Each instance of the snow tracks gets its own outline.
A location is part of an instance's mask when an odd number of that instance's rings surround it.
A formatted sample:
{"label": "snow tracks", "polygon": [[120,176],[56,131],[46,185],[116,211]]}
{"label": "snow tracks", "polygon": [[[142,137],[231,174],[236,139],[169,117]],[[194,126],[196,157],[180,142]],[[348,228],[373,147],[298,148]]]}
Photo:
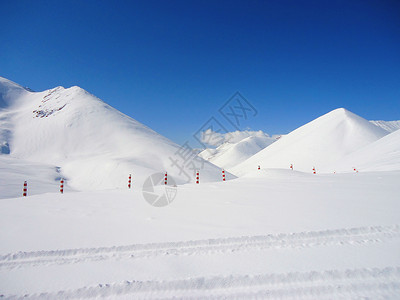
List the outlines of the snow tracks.
{"label": "snow tracks", "polygon": [[[128,281],[121,283],[100,285],[72,290],[28,295],[24,295],[23,299],[68,299],[77,298],[81,299],[94,298],[115,297],[130,299],[253,299],[332,299],[344,298],[348,299],[370,297],[374,299],[396,299],[400,293],[400,268],[390,268],[358,269],[341,271],[333,270],[318,272],[297,272],[282,274],[273,274],[250,276],[246,275],[204,278],[193,278],[184,280],[162,281]],[[19,299],[19,296],[10,296],[6,299]]]}
{"label": "snow tracks", "polygon": [[[356,297],[393,298],[400,294],[400,266],[390,266],[381,268],[372,268],[364,267],[345,270],[328,269],[321,271],[274,273],[253,275],[249,273],[239,273],[248,275],[192,276],[177,280],[170,277],[166,280],[134,280],[134,275],[124,282],[117,280],[113,283],[96,285],[90,284],[82,284],[82,288],[61,290],[57,292],[29,293],[23,296],[29,299],[48,299],[105,297],[134,299],[141,298],[274,298],[294,298],[298,299],[319,298],[352,298]],[[185,256],[196,261],[197,256],[208,257],[220,254],[227,256],[248,251],[260,251],[256,253],[271,249],[297,249],[302,250],[332,246],[337,247],[344,246],[354,248],[356,252],[364,246],[394,241],[400,239],[400,225],[392,226],[377,226],[271,235],[210,239],[179,242],[139,244],[109,247],[72,249],[48,251],[20,252],[0,256],[0,272],[7,272],[20,269],[61,265],[77,265],[88,262],[119,261],[126,263],[138,260],[143,260],[150,264],[149,259],[174,257],[178,259]],[[8,294],[5,298],[15,299],[21,297]]]}
{"label": "snow tracks", "polygon": [[283,234],[259,236],[248,236],[232,238],[224,238],[164,243],[136,244],[132,245],[108,247],[59,250],[27,252],[19,252],[0,256],[0,269],[6,268],[21,267],[25,265],[62,264],[78,263],[84,261],[91,261],[115,259],[131,259],[144,258],[165,255],[185,255],[208,254],[219,252],[228,252],[252,250],[259,250],[271,248],[279,249],[284,248],[299,248],[314,247],[336,245],[353,245],[371,243],[377,243],[386,240],[400,237],[400,225],[392,226],[379,226],[317,231]]}

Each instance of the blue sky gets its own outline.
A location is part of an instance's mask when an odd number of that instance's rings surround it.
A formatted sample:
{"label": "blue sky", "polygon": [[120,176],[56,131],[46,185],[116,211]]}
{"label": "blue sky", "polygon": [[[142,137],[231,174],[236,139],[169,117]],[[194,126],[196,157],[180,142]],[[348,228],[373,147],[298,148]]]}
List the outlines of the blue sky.
{"label": "blue sky", "polygon": [[[317,1],[44,1],[0,1],[0,75],[38,91],[61,85],[65,87],[79,85],[121,111],[177,142],[182,143],[189,138],[212,116],[224,122],[218,110],[237,90],[257,109],[257,116],[249,118],[240,125],[241,129],[262,130],[270,134],[287,133],[301,125],[335,108],[344,107],[368,119],[399,120],[400,113],[400,2],[396,1]],[[228,130],[234,129],[223,123]]]}

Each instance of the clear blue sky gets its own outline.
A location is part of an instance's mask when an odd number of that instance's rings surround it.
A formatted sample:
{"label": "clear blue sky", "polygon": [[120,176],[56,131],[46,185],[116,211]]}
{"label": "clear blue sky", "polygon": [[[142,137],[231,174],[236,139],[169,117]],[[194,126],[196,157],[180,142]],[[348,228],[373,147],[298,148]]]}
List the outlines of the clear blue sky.
{"label": "clear blue sky", "polygon": [[236,91],[241,92],[258,111],[258,115],[248,120],[245,126],[255,130],[261,129],[270,134],[285,133],[335,108],[344,107],[368,119],[400,120],[400,2],[395,0],[323,1],[94,1],[0,1],[0,75],[38,91],[61,85],[65,87],[79,85],[121,111],[181,144],[214,114],[218,117],[218,109]]}

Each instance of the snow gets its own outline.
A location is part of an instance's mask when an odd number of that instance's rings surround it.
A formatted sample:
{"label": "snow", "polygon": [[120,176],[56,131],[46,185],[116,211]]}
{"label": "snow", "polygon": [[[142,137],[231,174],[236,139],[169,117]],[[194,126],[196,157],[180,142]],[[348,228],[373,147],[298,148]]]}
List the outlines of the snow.
{"label": "snow", "polygon": [[400,120],[394,121],[384,121],[380,120],[378,121],[369,121],[373,124],[380,127],[390,133],[395,131],[399,129],[400,129]]}
{"label": "snow", "polygon": [[[4,155],[0,155],[0,198],[11,198],[17,196],[22,196],[23,185],[24,181],[28,181],[28,195],[33,195],[46,193],[48,192],[53,193],[59,191],[60,180],[62,177],[58,168],[54,166],[17,159]],[[65,187],[66,192],[72,190],[70,187]]]}
{"label": "snow", "polygon": [[[201,137],[201,141],[205,144],[207,144],[215,148],[220,146],[226,143],[237,143],[249,137],[270,138],[270,136],[262,131],[263,130],[255,131],[245,130],[239,131],[239,130],[231,132],[217,132],[210,129],[205,130],[207,131],[202,132]],[[271,137],[276,140],[280,135],[275,135]]]}
{"label": "snow", "polygon": [[[64,88],[60,87],[37,93],[30,92],[5,79],[1,79],[0,84],[1,99],[0,116],[1,127],[0,142],[3,154],[9,154],[10,157],[53,166],[59,169],[59,176],[66,178],[68,187],[79,190],[90,190],[126,187],[128,175],[132,174],[133,180],[143,182],[150,174],[167,171],[179,183],[188,182],[194,178],[195,169],[201,169],[201,178],[202,182],[221,180],[221,169],[197,157],[192,164],[184,163],[180,156],[180,146],[133,119],[121,113],[94,96],[79,87]],[[227,180],[235,177],[227,173]],[[173,166],[173,161],[178,161],[177,165]],[[18,191],[14,196],[20,195]]]}
{"label": "snow", "polygon": [[338,170],[345,171],[349,171],[349,166],[352,166],[360,171],[385,171],[400,170],[400,131],[397,130],[378,140],[360,149],[351,153],[342,159],[340,163],[337,167]]}
{"label": "snow", "polygon": [[344,174],[314,175],[288,170],[269,170],[261,173],[257,178],[241,178],[225,182],[179,185],[177,199],[170,205],[161,209],[150,206],[142,197],[140,187],[134,186],[134,190],[116,190],[87,192],[51,193],[22,198],[2,199],[0,209],[0,289],[5,296],[29,294],[33,297],[45,292],[49,298],[93,297],[134,298],[202,297],[211,296],[247,298],[257,294],[274,298],[289,298],[296,294],[300,298],[332,298],[356,296],[375,297],[392,297],[400,291],[399,251],[400,239],[398,189],[399,171]]}
{"label": "snow", "polygon": [[[152,299],[210,298],[325,299],[353,298],[378,299],[397,299],[400,292],[400,208],[398,183],[400,179],[400,131],[390,132],[344,109],[337,109],[299,128],[278,140],[261,132],[236,132],[230,140],[227,135],[212,153],[202,153],[210,162],[198,160],[205,164],[200,170],[200,185],[191,182],[171,166],[171,158],[178,158],[179,146],[133,119],[121,113],[79,87],[66,88],[60,87],[42,92],[32,92],[0,76],[0,297],[7,299],[69,299],[73,298]],[[152,206],[145,200],[142,191],[143,181],[149,174],[166,171],[177,180],[176,197],[170,205],[161,208]],[[241,177],[236,178],[228,173],[228,181],[222,182],[221,168],[227,168]],[[28,181],[28,197],[21,197],[24,180]],[[59,193],[59,182],[64,177],[66,182],[64,195]],[[132,189],[127,188],[128,174],[132,174]],[[317,174],[312,174],[312,166],[317,167]],[[163,190],[166,186],[160,185],[156,190]]]}
{"label": "snow", "polygon": [[216,148],[217,149],[208,148],[199,153],[199,156],[220,167],[226,169],[230,168],[244,161],[271,144],[278,139],[269,136],[261,131],[256,134],[252,134],[243,138],[239,139],[237,137],[238,135],[233,139],[225,142]]}
{"label": "snow", "polygon": [[[281,138],[276,142],[259,152],[242,163],[228,170],[236,175],[242,175],[256,170],[259,164],[262,168],[281,168],[288,169],[293,163],[294,170],[312,173],[313,166],[319,172],[331,173],[336,169],[336,165],[344,156],[373,142],[386,135],[387,132],[366,120],[343,108],[340,108],[330,112],[304,125]],[[353,167],[349,165],[349,170]]]}

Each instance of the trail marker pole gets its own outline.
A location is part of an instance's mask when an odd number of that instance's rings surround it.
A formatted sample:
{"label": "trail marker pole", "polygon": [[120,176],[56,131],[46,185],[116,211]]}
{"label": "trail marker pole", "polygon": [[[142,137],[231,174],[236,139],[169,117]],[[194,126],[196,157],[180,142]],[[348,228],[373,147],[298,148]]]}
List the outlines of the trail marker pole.
{"label": "trail marker pole", "polygon": [[199,184],[199,171],[196,171],[196,184]]}
{"label": "trail marker pole", "polygon": [[165,172],[164,184],[167,185],[167,172]]}
{"label": "trail marker pole", "polygon": [[63,177],[60,182],[60,193],[63,194],[64,188],[64,182]]}
{"label": "trail marker pole", "polygon": [[291,164],[290,167],[291,170],[293,170],[293,164]]}
{"label": "trail marker pole", "polygon": [[26,197],[27,195],[27,181],[24,181],[23,192],[23,197]]}
{"label": "trail marker pole", "polygon": [[316,174],[316,170],[314,166],[313,169],[313,174]]}
{"label": "trail marker pole", "polygon": [[226,170],[222,169],[222,180],[225,181],[225,171]]}
{"label": "trail marker pole", "polygon": [[131,189],[131,174],[129,174],[128,183],[128,189]]}
{"label": "trail marker pole", "polygon": [[258,165],[258,170],[260,170],[260,165]]}

